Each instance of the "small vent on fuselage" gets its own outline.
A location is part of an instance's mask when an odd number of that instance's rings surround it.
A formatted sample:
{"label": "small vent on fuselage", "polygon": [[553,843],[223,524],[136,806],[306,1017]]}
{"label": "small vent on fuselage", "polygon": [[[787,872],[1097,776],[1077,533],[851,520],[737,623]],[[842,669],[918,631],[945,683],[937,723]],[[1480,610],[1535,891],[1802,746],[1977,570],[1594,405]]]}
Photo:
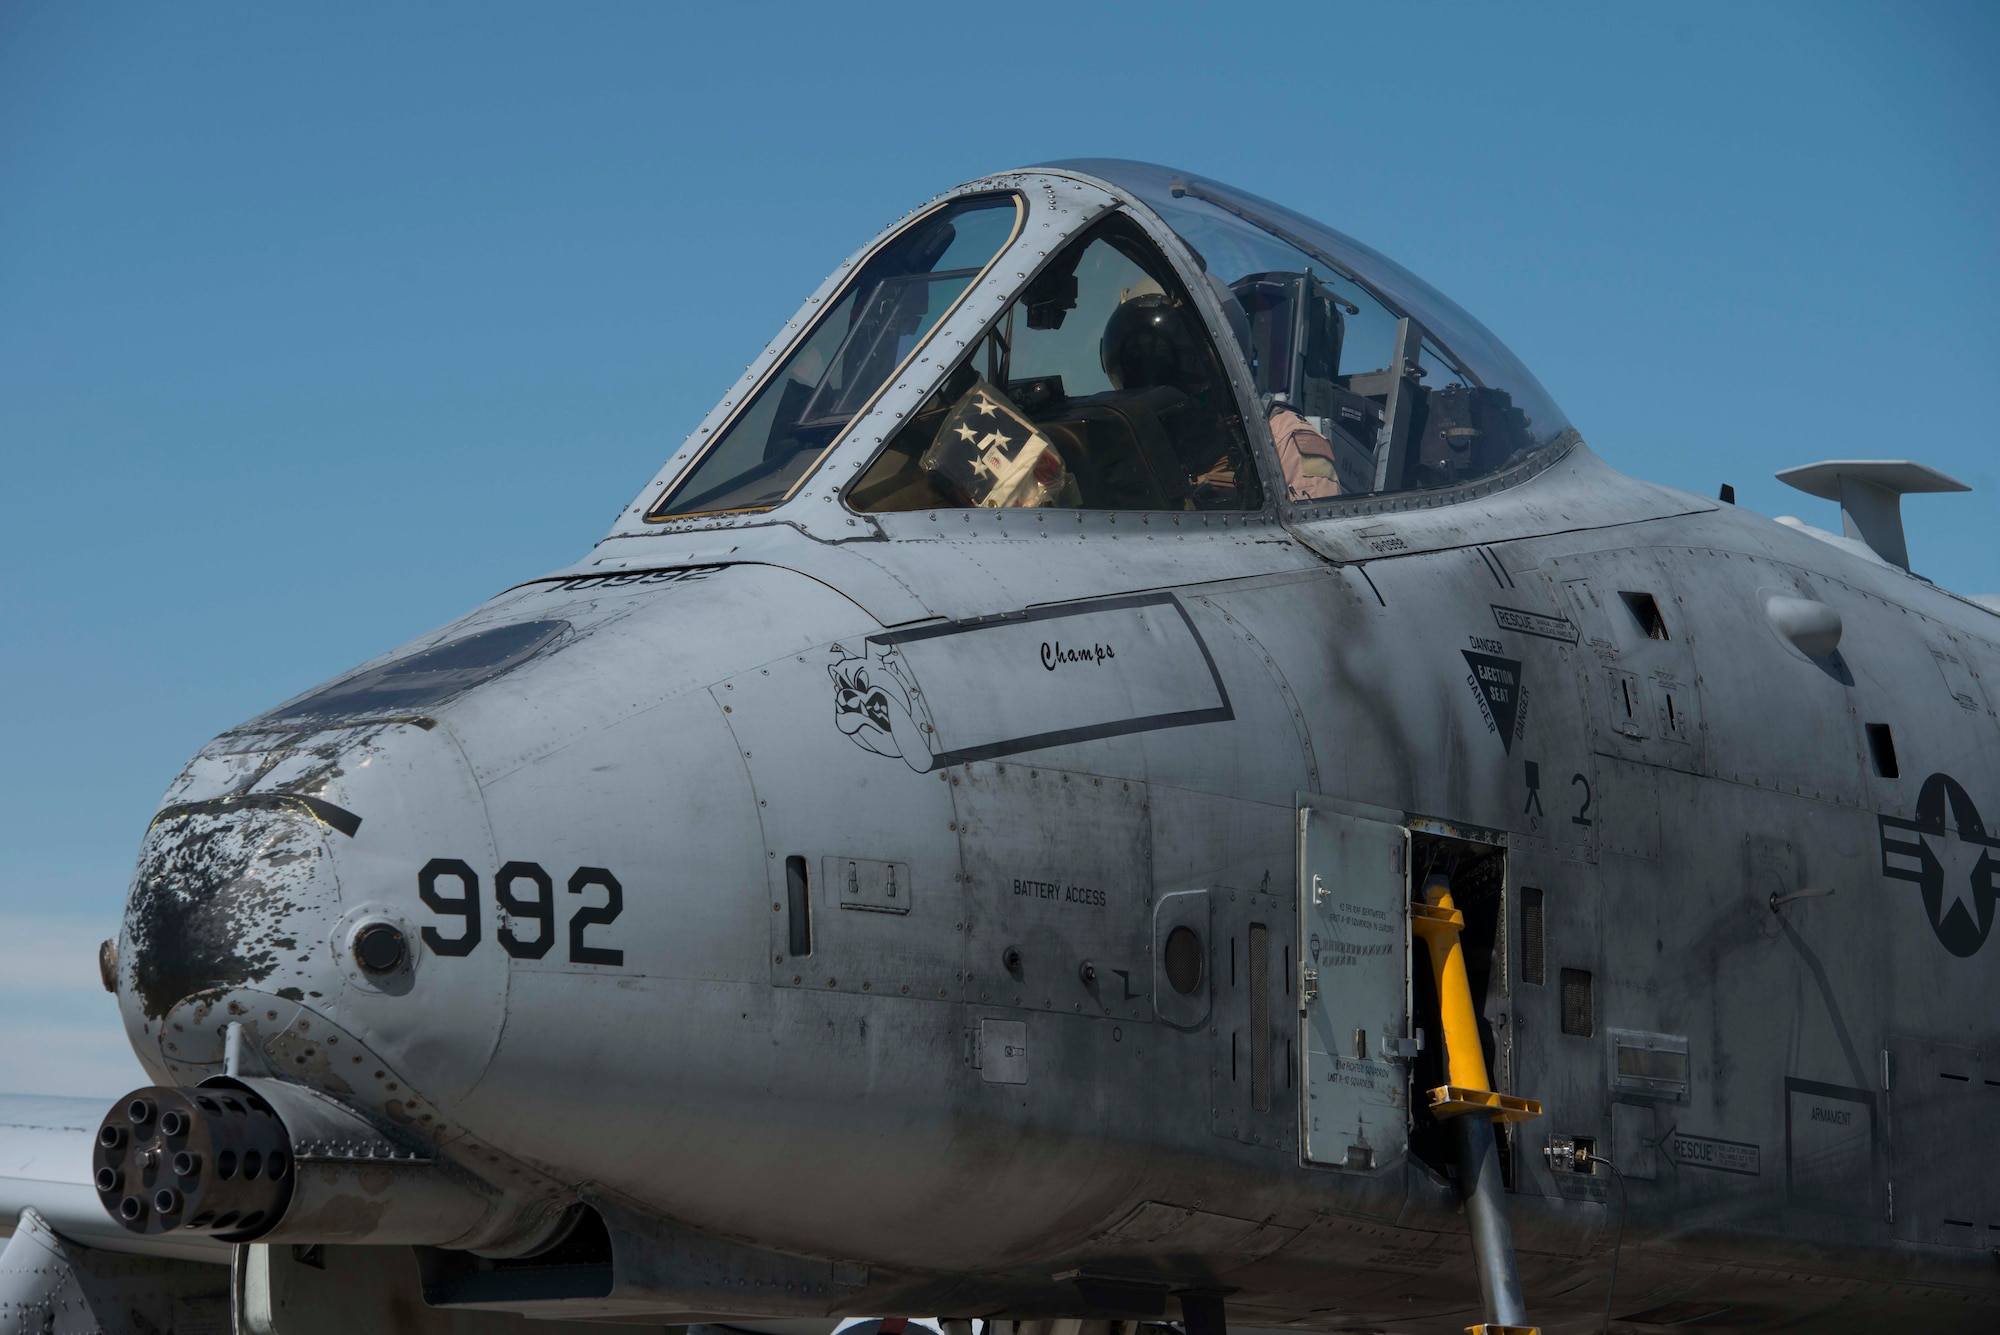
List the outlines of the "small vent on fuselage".
{"label": "small vent on fuselage", "polygon": [[1546,983],[1544,921],[1544,893],[1540,888],[1523,887],[1521,891],[1522,925],[1522,977],[1524,982],[1539,986]]}
{"label": "small vent on fuselage", "polygon": [[812,950],[809,884],[806,860],[803,856],[794,855],[786,858],[786,872],[788,899],[789,952],[793,958],[809,957]]}
{"label": "small vent on fuselage", "polygon": [[1882,778],[1896,778],[1901,775],[1891,726],[1885,723],[1868,723],[1865,728],[1876,773]]}
{"label": "small vent on fuselage", "polygon": [[1594,1004],[1592,975],[1588,971],[1565,968],[1560,971],[1561,1033],[1572,1036],[1589,1037],[1594,1034]]}
{"label": "small vent on fuselage", "polygon": [[1654,596],[1647,592],[1621,591],[1620,596],[1646,635],[1653,640],[1667,641],[1671,638],[1663,615]]}
{"label": "small vent on fuselage", "polygon": [[1189,926],[1177,926],[1169,933],[1164,948],[1164,966],[1168,982],[1182,996],[1192,996],[1200,986],[1203,976],[1203,946],[1199,935]]}

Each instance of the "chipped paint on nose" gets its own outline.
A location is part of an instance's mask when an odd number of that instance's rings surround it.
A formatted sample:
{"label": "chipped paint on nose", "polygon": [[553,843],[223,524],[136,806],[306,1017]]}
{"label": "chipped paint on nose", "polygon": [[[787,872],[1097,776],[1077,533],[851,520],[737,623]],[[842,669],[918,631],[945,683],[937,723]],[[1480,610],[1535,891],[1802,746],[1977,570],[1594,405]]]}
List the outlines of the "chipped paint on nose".
{"label": "chipped paint on nose", "polygon": [[[408,1088],[393,1072],[421,1072],[426,1094],[447,1100],[474,1084],[492,1051],[505,1011],[507,975],[502,951],[436,968],[424,932],[438,917],[421,899],[422,870],[436,859],[457,859],[483,868],[497,865],[480,793],[458,743],[435,720],[424,718],[329,729],[269,730],[255,721],[216,739],[186,766],[148,830],[130,894],[119,948],[118,991],[128,1039],[156,1084],[190,1084],[223,1072],[234,1024],[240,1072],[306,1079],[315,1070],[271,1049],[284,1034],[320,1034],[327,1025],[342,1026],[341,1074]],[[357,939],[370,930],[398,935],[404,948],[386,967],[368,968],[357,955]],[[317,1082],[338,1097],[346,1092],[332,1079]]]}
{"label": "chipped paint on nose", "polygon": [[254,989],[297,1002],[319,997],[324,986],[321,944],[339,912],[339,889],[327,845],[328,827],[308,802],[295,799],[256,804],[214,801],[164,809],[147,834],[128,900],[120,952],[128,985],[146,1019],[160,1023],[176,1005],[199,994]]}

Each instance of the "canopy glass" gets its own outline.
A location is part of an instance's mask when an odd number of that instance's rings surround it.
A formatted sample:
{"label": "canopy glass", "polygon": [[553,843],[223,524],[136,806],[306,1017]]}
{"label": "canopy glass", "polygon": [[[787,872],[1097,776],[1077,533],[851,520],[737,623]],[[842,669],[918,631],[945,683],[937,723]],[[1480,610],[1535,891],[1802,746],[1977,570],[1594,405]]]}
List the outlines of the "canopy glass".
{"label": "canopy glass", "polygon": [[[1306,452],[1304,489],[1316,497],[1453,485],[1502,470],[1555,441],[1570,423],[1530,371],[1484,326],[1448,298],[1387,257],[1321,223],[1244,191],[1158,165],[1123,160],[1081,159],[1044,165],[1097,178],[1156,212],[1194,253],[1250,367],[1284,459],[1287,433],[1303,426],[1332,445],[1335,479],[1314,485],[1313,447]],[[1286,459],[1288,488],[1302,500],[1293,463]]]}

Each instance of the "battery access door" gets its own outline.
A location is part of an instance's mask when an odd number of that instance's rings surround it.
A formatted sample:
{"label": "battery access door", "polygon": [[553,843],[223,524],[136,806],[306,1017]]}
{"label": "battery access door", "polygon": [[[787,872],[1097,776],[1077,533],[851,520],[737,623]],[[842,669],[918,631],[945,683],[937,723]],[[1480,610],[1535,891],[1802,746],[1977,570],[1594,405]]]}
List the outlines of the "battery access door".
{"label": "battery access door", "polygon": [[1311,1164],[1356,1172],[1382,1172],[1399,1166],[1407,1151],[1408,1059],[1416,1048],[1409,1025],[1408,831],[1386,811],[1372,817],[1355,805],[1301,794],[1297,814],[1301,970],[1300,1027],[1304,1069],[1301,1114],[1303,1159]]}

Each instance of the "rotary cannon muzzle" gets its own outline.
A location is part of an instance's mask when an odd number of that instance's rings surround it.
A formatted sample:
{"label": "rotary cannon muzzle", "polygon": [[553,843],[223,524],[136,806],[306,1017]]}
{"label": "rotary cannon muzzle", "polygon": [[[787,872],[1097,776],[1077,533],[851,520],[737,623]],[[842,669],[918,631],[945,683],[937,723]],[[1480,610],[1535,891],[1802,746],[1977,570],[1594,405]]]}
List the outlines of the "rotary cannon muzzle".
{"label": "rotary cannon muzzle", "polygon": [[130,1232],[152,1235],[170,1232],[205,1235],[233,1242],[248,1241],[268,1231],[285,1214],[293,1196],[295,1179],[291,1140],[285,1124],[266,1100],[246,1090],[149,1087],[120,1100],[104,1118],[98,1131],[95,1154],[95,1185],[106,1212]]}
{"label": "rotary cannon muzzle", "polygon": [[227,1242],[357,1243],[505,1248],[546,1229],[560,1211],[546,1203],[515,1198],[443,1157],[415,1135],[376,1125],[353,1108],[303,1085],[264,1077],[214,1077],[192,1088],[147,1087],[120,1100],[100,1123],[94,1155],[94,1182],[101,1203],[112,1219],[131,1233],[209,1236]]}

